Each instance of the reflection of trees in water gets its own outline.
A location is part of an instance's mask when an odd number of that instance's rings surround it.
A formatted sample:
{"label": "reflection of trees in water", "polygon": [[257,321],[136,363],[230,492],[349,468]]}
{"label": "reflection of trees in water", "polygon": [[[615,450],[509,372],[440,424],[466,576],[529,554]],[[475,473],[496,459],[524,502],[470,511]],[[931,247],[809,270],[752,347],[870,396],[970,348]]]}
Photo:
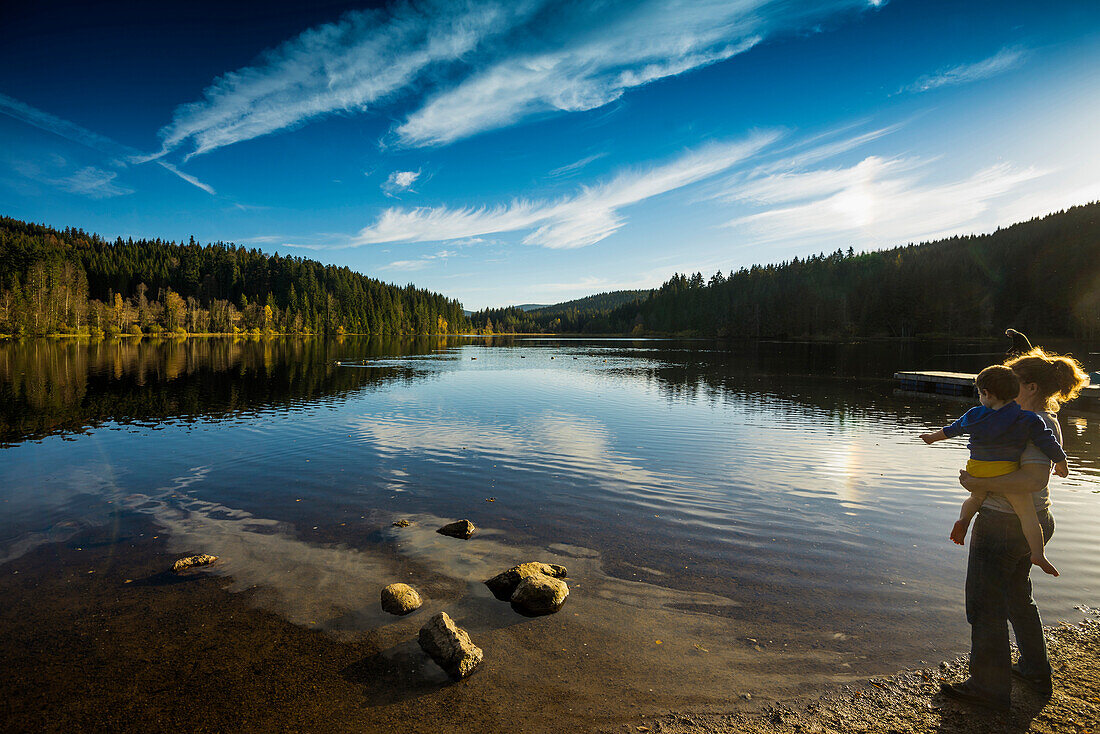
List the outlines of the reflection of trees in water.
{"label": "reflection of trees in water", "polygon": [[831,343],[750,341],[718,342],[639,342],[618,353],[613,348],[605,356],[645,358],[634,364],[628,363],[615,371],[646,380],[670,400],[690,402],[721,402],[735,396],[739,402],[766,402],[774,409],[774,400],[830,410],[867,408],[869,395],[890,395],[893,372],[921,361],[920,354],[928,355],[927,346],[914,342]]}
{"label": "reflection of trees in water", "polygon": [[[677,343],[633,342],[629,347],[604,351],[603,357],[646,357],[609,371],[626,379],[648,383],[670,402],[722,404],[734,402],[747,412],[818,419],[823,413],[838,421],[853,420],[894,423],[899,426],[929,426],[969,407],[963,402],[895,397],[894,372],[906,369],[930,369],[973,373],[1004,358],[1000,352],[992,352],[990,343],[926,342],[908,341],[836,343],[747,341],[743,342]],[[1061,414],[1066,449],[1091,466],[1093,454],[1087,431],[1097,429],[1090,413],[1071,403]],[[1049,347],[1063,353],[1088,354],[1088,344],[1060,341]]]}
{"label": "reflection of trees in water", "polygon": [[299,404],[398,381],[420,380],[430,373],[401,366],[355,369],[337,367],[335,361],[429,354],[447,346],[444,338],[381,339],[346,337],[337,339],[307,338],[265,339],[117,339],[91,342],[72,340],[31,340],[0,343],[0,444],[80,429],[106,421],[124,422],[173,418],[222,417],[246,411]]}

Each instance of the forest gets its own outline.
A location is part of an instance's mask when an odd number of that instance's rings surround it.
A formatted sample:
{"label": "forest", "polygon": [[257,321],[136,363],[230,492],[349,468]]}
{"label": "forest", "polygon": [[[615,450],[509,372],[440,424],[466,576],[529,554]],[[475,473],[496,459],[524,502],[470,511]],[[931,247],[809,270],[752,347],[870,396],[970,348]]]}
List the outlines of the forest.
{"label": "forest", "polygon": [[711,276],[676,274],[650,295],[615,305],[577,309],[567,315],[555,307],[526,312],[509,309],[476,312],[471,318],[476,329],[525,332],[671,334],[737,338],[968,337],[993,335],[1009,325],[1026,332],[1047,337],[1100,338],[1100,204],[1096,202],[979,235],[965,236],[871,252],[835,251],[768,265],[757,265]]}
{"label": "forest", "polygon": [[532,333],[667,334],[736,338],[969,337],[993,334],[1008,325],[1044,337],[1100,338],[1100,203],[1091,203],[980,235],[964,236],[870,252],[842,250],[713,274],[675,274],[658,289],[607,293],[527,311],[514,307],[481,310],[466,318],[459,301],[412,286],[390,285],[343,268],[223,243],[202,245],[151,240],[107,240],[75,229],[57,230],[0,216],[0,332],[14,335],[159,333],[442,334],[472,331],[487,334]]}
{"label": "forest", "polygon": [[153,240],[116,239],[113,243],[78,229],[59,230],[0,216],[0,333],[15,335],[76,334],[100,335],[158,333],[430,334],[446,334],[470,328],[459,302],[426,290],[384,283],[349,270],[298,257],[273,255],[227,243],[199,245],[192,238],[188,243]]}

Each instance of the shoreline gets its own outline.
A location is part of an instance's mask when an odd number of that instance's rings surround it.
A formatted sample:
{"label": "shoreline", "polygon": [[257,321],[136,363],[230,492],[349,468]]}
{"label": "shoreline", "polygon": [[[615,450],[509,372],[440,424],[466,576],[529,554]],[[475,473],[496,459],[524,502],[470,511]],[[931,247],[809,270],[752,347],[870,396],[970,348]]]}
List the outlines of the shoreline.
{"label": "shoreline", "polygon": [[960,682],[967,677],[968,663],[965,655],[940,663],[939,667],[907,669],[887,677],[873,677],[860,684],[834,688],[817,697],[770,705],[757,712],[709,713],[670,713],[639,724],[638,730],[666,734],[773,734],[863,732],[870,734],[915,734],[934,731],[943,734],[1005,734],[1019,732],[1093,732],[1100,721],[1100,620],[1096,616],[1100,610],[1079,607],[1090,616],[1075,624],[1065,622],[1045,628],[1054,676],[1054,693],[1048,698],[1014,681],[1011,711],[1002,715],[948,699],[938,692],[940,682]]}
{"label": "shoreline", "polygon": [[[393,339],[434,337],[443,338],[506,338],[523,337],[637,340],[663,340],[811,344],[897,343],[912,342],[975,343],[1003,344],[1005,338],[998,336],[949,336],[937,334],[906,336],[864,335],[831,335],[791,337],[770,336],[750,337],[734,337],[683,332],[648,332],[644,334],[618,333],[528,332],[479,334],[475,333],[428,333],[386,334],[346,332],[342,334],[295,332],[266,332],[256,333],[242,332],[199,332],[191,333],[153,332],[94,335],[83,333],[56,333],[32,335],[17,335],[0,333],[0,341],[81,339],[91,341],[103,341],[115,339],[149,339],[228,338],[267,339],[274,338],[323,338],[360,337]],[[1035,337],[1035,341],[1055,343],[1067,341],[1093,344],[1094,340],[1081,340],[1071,336]]]}

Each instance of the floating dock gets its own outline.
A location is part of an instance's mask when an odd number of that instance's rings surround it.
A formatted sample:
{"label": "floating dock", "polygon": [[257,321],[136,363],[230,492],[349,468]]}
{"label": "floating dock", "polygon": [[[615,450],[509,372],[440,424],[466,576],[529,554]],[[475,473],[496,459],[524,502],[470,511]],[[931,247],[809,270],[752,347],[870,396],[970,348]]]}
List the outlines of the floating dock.
{"label": "floating dock", "polygon": [[[894,373],[894,378],[899,384],[899,389],[894,393],[903,396],[930,398],[940,398],[958,401],[977,401],[977,392],[975,386],[976,374],[936,371],[906,371]],[[1067,408],[1072,408],[1091,411],[1100,411],[1100,385],[1093,384],[1083,388],[1078,398],[1067,404]]]}

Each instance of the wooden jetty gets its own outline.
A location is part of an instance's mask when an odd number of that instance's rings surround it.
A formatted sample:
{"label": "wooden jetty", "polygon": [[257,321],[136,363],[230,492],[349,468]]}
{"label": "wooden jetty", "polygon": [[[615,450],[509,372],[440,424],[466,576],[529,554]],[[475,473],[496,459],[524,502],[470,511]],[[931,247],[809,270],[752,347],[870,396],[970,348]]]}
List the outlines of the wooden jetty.
{"label": "wooden jetty", "polygon": [[[894,379],[900,383],[895,395],[926,398],[940,398],[958,401],[977,402],[977,392],[975,386],[976,374],[938,371],[903,371],[894,373]],[[1092,411],[1100,410],[1100,385],[1093,384],[1083,388],[1079,398],[1066,405],[1073,408]]]}

